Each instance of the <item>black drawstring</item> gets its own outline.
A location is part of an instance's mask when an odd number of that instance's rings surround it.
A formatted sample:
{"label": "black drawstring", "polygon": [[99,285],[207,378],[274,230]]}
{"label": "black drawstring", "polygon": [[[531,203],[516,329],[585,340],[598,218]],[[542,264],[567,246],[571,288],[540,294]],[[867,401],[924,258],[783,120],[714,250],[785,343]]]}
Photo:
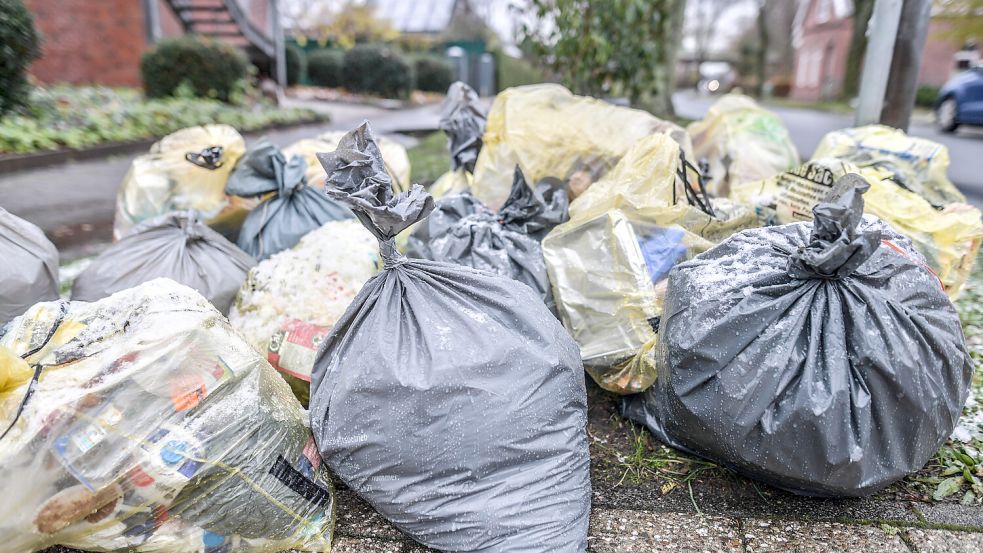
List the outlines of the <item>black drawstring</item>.
{"label": "black drawstring", "polygon": [[[697,207],[705,213],[711,216],[716,217],[708,194],[706,190],[704,179],[702,173],[686,159],[684,151],[680,148],[680,164],[677,170],[677,176],[682,180],[688,203],[693,206]],[[697,174],[697,181],[699,188],[699,193],[692,188],[688,175],[688,168]],[[674,185],[673,190],[673,202],[676,203],[676,192]]]}
{"label": "black drawstring", "polygon": [[[37,386],[43,365],[39,363],[33,366],[34,372],[26,392],[19,406],[11,423],[0,435],[0,440],[3,440],[16,424],[33,394]],[[67,302],[62,302],[60,308],[59,314],[42,343],[38,346],[20,356],[23,359],[27,359],[42,350],[49,342],[57,330],[67,314]]]}
{"label": "black drawstring", "polygon": [[211,170],[215,170],[223,166],[222,158],[224,151],[223,146],[211,146],[203,149],[199,152],[189,152],[185,154],[185,159],[199,167]]}

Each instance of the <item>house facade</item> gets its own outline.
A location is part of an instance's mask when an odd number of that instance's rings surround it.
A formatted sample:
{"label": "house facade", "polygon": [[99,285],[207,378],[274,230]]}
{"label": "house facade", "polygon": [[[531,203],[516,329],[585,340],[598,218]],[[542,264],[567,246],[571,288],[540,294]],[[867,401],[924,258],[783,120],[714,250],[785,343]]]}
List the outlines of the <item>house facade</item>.
{"label": "house facade", "polygon": [[[793,29],[793,46],[795,50],[795,65],[790,96],[796,100],[813,101],[833,99],[841,96],[852,38],[854,6],[852,0],[801,0]],[[974,52],[961,50],[962,45],[947,38],[945,31],[945,23],[932,20],[930,24],[919,72],[919,84],[940,86],[965,64],[964,58],[973,56]]]}
{"label": "house facade", "polygon": [[[29,73],[41,83],[99,84],[111,86],[141,86],[139,63],[143,52],[159,38],[181,35],[190,32],[213,36],[246,49],[255,60],[263,57],[244,34],[235,30],[245,26],[272,39],[273,0],[24,0],[34,19],[35,25],[42,37],[42,55],[31,65]],[[238,9],[234,17],[228,10],[230,2]]]}

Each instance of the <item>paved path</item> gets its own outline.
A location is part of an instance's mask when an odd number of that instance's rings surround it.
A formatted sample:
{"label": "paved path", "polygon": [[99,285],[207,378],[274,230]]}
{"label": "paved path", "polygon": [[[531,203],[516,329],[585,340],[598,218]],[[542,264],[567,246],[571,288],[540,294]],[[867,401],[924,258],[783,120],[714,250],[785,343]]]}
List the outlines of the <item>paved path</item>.
{"label": "paved path", "polygon": [[[949,177],[961,190],[974,205],[983,209],[983,128],[961,128],[954,134],[941,133],[933,127],[930,121],[919,119],[911,125],[910,134],[942,143],[948,147],[950,158]],[[777,113],[785,123],[803,159],[808,159],[826,133],[835,130],[853,126],[853,115],[811,109],[767,106]],[[677,92],[672,99],[678,116],[690,119],[701,119],[716,98],[688,92]]]}

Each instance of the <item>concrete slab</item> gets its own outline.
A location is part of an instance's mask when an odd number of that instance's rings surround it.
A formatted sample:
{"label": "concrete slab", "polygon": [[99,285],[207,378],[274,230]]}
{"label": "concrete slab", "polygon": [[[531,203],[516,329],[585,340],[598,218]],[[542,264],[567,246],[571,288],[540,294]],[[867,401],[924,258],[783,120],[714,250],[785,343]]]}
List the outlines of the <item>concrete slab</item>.
{"label": "concrete slab", "polygon": [[897,534],[890,534],[876,527],[847,525],[835,523],[813,523],[746,519],[742,521],[747,553],[828,553],[849,551],[853,552],[910,553],[909,549]]}
{"label": "concrete slab", "polygon": [[362,538],[342,536],[335,539],[332,549],[332,553],[403,553],[409,551],[406,544],[400,541],[392,541],[369,538]]}
{"label": "concrete slab", "polygon": [[[968,506],[952,503],[938,503],[934,504],[924,503],[918,503],[917,508],[924,517],[926,523],[935,525],[956,526],[967,529],[983,532],[983,507],[976,505]],[[979,551],[983,551],[982,545]]]}
{"label": "concrete slab", "polygon": [[589,551],[601,553],[612,553],[654,551],[704,552],[739,552],[743,550],[737,520],[725,517],[699,516],[670,513],[657,513],[619,509],[596,509],[592,511],[589,545]]}
{"label": "concrete slab", "polygon": [[933,530],[911,529],[905,532],[907,539],[914,547],[917,553],[978,553],[983,551],[983,533],[958,532],[943,530]]}

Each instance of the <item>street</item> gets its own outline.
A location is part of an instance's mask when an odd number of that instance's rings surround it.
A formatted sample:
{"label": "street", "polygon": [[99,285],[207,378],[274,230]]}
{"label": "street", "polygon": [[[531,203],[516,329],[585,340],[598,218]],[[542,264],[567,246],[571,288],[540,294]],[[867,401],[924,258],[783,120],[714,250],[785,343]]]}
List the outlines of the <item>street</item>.
{"label": "street", "polygon": [[[967,197],[974,206],[983,208],[983,172],[980,159],[983,155],[983,128],[961,128],[954,134],[941,133],[928,121],[923,118],[914,118],[909,134],[942,143],[948,148],[950,157],[949,178]],[[802,159],[808,159],[826,132],[854,126],[852,114],[768,105],[767,107],[781,117],[788,129]],[[689,119],[701,119],[717,97],[700,95],[696,92],[679,91],[672,97],[677,116]]]}

